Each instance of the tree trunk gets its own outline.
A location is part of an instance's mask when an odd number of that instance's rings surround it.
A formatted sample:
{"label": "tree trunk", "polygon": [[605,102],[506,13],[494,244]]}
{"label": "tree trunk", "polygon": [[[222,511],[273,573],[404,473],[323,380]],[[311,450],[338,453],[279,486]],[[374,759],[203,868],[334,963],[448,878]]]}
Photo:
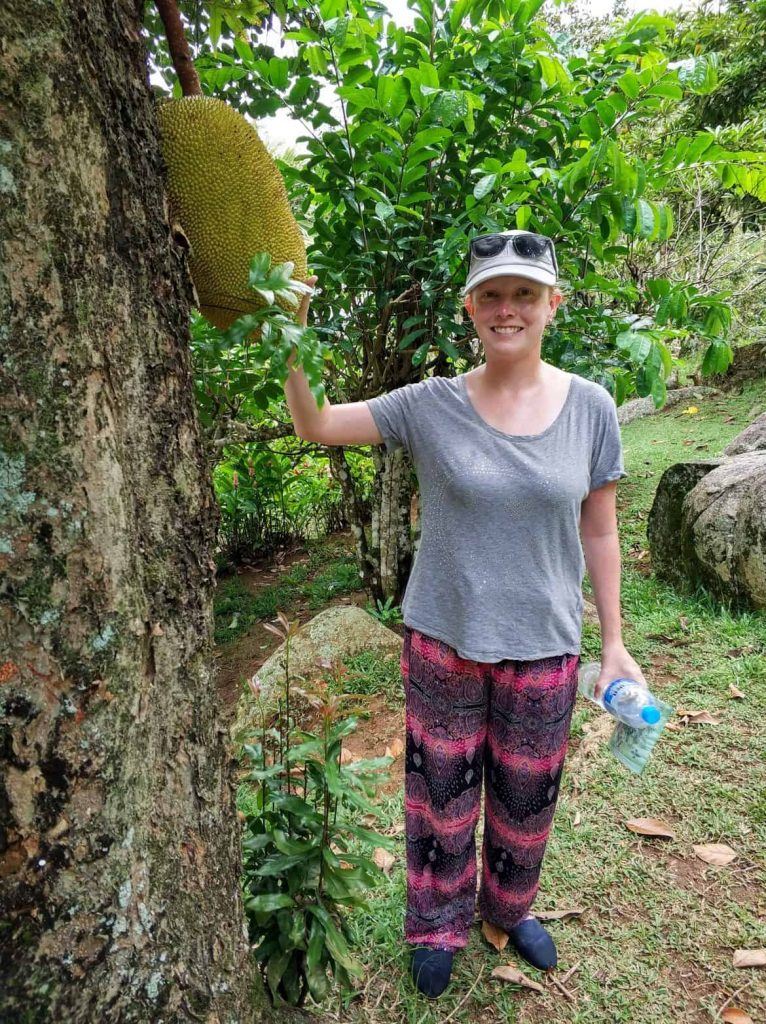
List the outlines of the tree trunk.
{"label": "tree trunk", "polygon": [[0,364],[0,699],[0,819],[0,873],[2,902],[0,1019],[34,1022],[251,1022],[263,989],[250,964],[239,885],[240,844],[231,783],[231,756],[219,718],[211,666],[214,535],[218,514],[200,440],[188,351],[189,280],[182,251],[173,245],[165,207],[156,124],[141,34],[141,0],[5,1],[0,40],[0,299],[3,360]]}
{"label": "tree trunk", "polygon": [[[401,603],[413,561],[413,544],[411,528],[411,505],[413,489],[412,471],[409,459],[404,449],[400,448],[389,454],[383,446],[374,446],[371,452],[376,472],[374,477],[370,550],[379,571],[380,598],[384,601],[392,596],[396,605]],[[375,593],[373,597],[377,600],[379,595]]]}

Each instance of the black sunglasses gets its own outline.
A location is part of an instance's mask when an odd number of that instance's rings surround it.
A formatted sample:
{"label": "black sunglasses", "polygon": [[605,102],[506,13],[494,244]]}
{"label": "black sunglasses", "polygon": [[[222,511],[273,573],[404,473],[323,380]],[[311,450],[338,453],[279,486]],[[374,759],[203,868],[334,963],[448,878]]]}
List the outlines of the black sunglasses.
{"label": "black sunglasses", "polygon": [[527,260],[541,260],[548,251],[556,273],[558,275],[558,267],[553,242],[549,237],[529,232],[515,235],[506,235],[495,233],[478,236],[471,240],[469,248],[469,258],[485,259],[495,257],[501,254],[509,244],[518,256]]}

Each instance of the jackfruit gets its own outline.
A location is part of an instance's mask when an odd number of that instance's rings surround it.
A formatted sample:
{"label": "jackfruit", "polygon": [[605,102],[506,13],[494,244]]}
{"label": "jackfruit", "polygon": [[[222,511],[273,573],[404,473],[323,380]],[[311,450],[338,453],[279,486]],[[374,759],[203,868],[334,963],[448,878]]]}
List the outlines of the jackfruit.
{"label": "jackfruit", "polygon": [[[167,168],[167,189],[172,212],[190,242],[189,267],[202,314],[221,330],[227,329],[241,314],[254,312],[265,303],[247,284],[251,257],[262,251],[270,254],[273,265],[289,261],[294,262],[293,278],[303,281],[307,276],[307,258],[302,233],[293,215],[282,176],[253,126],[237,111],[219,99],[195,96],[164,100],[158,106],[161,147]],[[295,312],[288,304],[279,302],[287,312]]]}

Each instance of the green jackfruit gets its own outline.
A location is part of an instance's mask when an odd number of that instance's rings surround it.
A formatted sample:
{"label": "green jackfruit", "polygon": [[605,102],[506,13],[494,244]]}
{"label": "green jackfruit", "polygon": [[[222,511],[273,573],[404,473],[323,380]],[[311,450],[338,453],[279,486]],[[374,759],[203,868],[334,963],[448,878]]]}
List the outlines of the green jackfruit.
{"label": "green jackfruit", "polygon": [[300,229],[293,216],[282,176],[257,133],[245,118],[226,103],[214,98],[193,96],[162,101],[158,107],[161,146],[168,173],[167,186],[171,208],[190,243],[189,268],[199,299],[199,310],[217,327],[225,331],[240,315],[257,310],[263,303],[248,285],[249,264],[256,252],[268,252],[274,264],[294,262],[293,278],[305,280],[308,272],[305,247]]}

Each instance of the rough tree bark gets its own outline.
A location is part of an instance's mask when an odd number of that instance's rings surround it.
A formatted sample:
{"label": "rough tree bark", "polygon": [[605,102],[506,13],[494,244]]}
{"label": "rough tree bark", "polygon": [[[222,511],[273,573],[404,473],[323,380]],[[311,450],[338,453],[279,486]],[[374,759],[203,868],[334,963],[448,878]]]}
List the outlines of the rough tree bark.
{"label": "rough tree bark", "polygon": [[182,250],[173,243],[164,202],[156,125],[142,40],[140,0],[4,0],[0,25],[0,426],[0,819],[0,882],[2,897],[0,1016],[4,1020],[75,1022],[250,1022],[262,987],[250,967],[238,880],[240,852],[226,737],[218,718],[211,666],[213,549],[217,510],[198,432],[188,350],[189,281]]}

